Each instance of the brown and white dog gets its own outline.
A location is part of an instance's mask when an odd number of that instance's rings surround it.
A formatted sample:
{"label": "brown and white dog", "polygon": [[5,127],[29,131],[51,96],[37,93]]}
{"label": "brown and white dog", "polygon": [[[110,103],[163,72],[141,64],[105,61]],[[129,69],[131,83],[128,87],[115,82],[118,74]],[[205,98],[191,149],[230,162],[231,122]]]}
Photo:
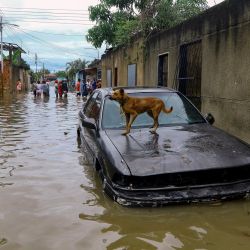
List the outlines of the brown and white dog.
{"label": "brown and white dog", "polygon": [[163,113],[168,113],[172,112],[173,108],[174,107],[170,107],[169,109],[166,108],[164,103],[161,99],[153,97],[146,97],[142,98],[136,97],[131,97],[126,94],[123,88],[119,88],[121,89],[114,90],[111,94],[110,99],[119,102],[124,113],[125,113],[126,121],[126,131],[121,135],[126,135],[130,132],[131,126],[137,116],[142,113],[147,112],[148,115],[154,119],[154,123],[153,126],[150,131],[152,133],[156,133],[156,131],[159,125],[158,121],[158,117],[161,111],[165,112]]}

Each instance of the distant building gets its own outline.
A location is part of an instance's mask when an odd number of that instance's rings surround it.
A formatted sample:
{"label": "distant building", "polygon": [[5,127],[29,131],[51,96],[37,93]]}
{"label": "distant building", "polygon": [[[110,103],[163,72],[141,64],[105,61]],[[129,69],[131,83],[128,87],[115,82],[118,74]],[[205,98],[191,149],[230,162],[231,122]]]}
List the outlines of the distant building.
{"label": "distant building", "polygon": [[75,81],[79,80],[78,79],[82,80],[86,82],[87,79],[89,79],[91,80],[95,78],[96,79],[101,79],[102,75],[101,66],[101,60],[95,59],[92,63],[88,65],[88,67],[78,71],[75,76]]}
{"label": "distant building", "polygon": [[23,90],[27,90],[30,85],[30,76],[28,71],[29,69],[28,65],[24,63],[24,62],[21,57],[21,53],[25,53],[25,51],[20,47],[16,44],[3,42],[3,50],[7,51],[9,52],[8,56],[4,59],[3,70],[3,75],[1,71],[0,72],[0,78],[1,76],[0,85],[0,95],[16,92],[16,83],[19,78],[23,84]]}
{"label": "distant building", "polygon": [[55,74],[46,74],[44,77],[46,81],[55,81],[57,79],[57,75]]}

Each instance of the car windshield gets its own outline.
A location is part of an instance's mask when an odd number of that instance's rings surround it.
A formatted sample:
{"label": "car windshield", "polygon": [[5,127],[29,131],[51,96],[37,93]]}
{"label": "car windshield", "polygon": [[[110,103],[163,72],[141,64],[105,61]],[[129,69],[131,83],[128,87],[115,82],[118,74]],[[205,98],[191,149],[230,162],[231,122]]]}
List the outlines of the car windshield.
{"label": "car windshield", "polygon": [[[132,93],[128,96],[141,97],[155,97],[159,98],[163,100],[166,106],[166,108],[173,107],[173,111],[168,114],[161,112],[159,116],[159,126],[168,126],[180,124],[204,123],[205,121],[201,115],[196,109],[186,98],[179,94],[174,92],[154,92],[152,93],[143,92],[139,93]],[[124,128],[126,121],[125,116],[120,107],[119,103],[113,100],[106,98],[105,100],[102,119],[102,127],[105,129],[116,129]],[[146,112],[137,116],[137,117],[132,125],[133,128],[140,127],[147,127],[152,126],[153,120]]]}

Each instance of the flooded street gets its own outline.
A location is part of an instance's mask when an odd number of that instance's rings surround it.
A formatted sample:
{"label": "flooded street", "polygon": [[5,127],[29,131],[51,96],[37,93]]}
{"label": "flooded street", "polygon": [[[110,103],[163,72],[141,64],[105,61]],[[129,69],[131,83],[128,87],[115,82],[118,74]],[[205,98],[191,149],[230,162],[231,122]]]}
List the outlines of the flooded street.
{"label": "flooded street", "polygon": [[77,114],[82,105],[82,100],[69,92],[68,99],[55,99],[53,87],[51,89],[51,95],[49,99],[34,98],[31,93],[22,94],[12,97],[5,97],[0,99],[0,249],[44,250],[50,249],[71,250],[86,249],[90,250],[107,249],[129,249],[133,250],[148,249],[159,249],[170,250],[174,249],[219,250],[250,250],[250,201],[239,201],[208,205],[190,205],[139,209],[123,207],[115,203],[103,193],[101,183],[92,166],[88,164],[87,158],[83,148],[78,145],[76,134]]}

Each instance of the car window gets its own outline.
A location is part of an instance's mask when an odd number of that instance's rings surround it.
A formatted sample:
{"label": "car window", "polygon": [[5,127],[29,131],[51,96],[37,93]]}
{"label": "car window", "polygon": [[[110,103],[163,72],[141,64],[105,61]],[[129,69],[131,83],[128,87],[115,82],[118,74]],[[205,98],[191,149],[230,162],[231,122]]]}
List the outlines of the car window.
{"label": "car window", "polygon": [[[159,92],[152,93],[138,93],[128,94],[131,96],[141,97],[146,96],[148,97],[151,96],[157,97],[163,100],[166,106],[166,108],[173,107],[173,111],[169,114],[161,112],[159,116],[159,122],[160,126],[167,126],[177,124],[205,123],[205,121],[201,114],[197,110],[186,98],[179,94],[174,92],[165,93]],[[122,112],[119,103],[106,98],[105,101],[103,112],[102,124],[103,128],[123,128],[125,125],[125,116]],[[132,127],[145,127],[152,126],[153,122],[153,119],[145,113],[138,115],[133,124]]]}
{"label": "car window", "polygon": [[85,115],[89,118],[93,118],[97,121],[99,117],[101,105],[101,93],[95,92],[90,98],[86,104],[84,111]]}

